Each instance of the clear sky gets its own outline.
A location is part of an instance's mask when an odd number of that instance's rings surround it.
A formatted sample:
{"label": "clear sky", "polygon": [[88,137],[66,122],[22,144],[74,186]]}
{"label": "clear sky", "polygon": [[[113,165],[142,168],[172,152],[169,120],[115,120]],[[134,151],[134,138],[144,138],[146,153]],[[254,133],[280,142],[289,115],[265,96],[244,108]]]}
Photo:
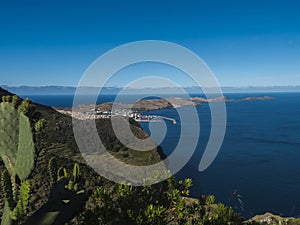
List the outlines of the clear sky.
{"label": "clear sky", "polygon": [[[300,85],[300,1],[254,0],[193,1],[165,0],[139,0],[133,1],[127,0],[67,1],[45,0],[8,1],[0,0],[0,84],[9,85],[76,85],[87,67],[99,56],[110,49],[129,42],[141,40],[154,39],[174,42],[184,46],[195,52],[207,63],[214,73],[222,86],[245,86]],[[125,76],[110,83],[115,86],[122,86],[126,81]],[[177,82],[182,82],[185,86],[191,84],[178,75]],[[172,76],[172,71],[165,70],[167,76]],[[128,70],[135,75],[141,71]]]}

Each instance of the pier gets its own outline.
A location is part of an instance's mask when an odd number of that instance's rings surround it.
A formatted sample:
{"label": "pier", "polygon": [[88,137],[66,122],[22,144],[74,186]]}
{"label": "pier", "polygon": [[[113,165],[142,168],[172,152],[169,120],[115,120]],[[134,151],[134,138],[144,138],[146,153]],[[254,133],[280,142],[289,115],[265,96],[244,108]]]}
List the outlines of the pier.
{"label": "pier", "polygon": [[153,119],[152,122],[155,122],[155,119],[162,119],[171,121],[173,124],[176,124],[176,120],[172,118],[170,118],[163,116],[151,116],[147,119],[143,118],[145,119],[141,119],[137,118],[135,120],[138,122],[150,122],[151,120],[152,119]]}
{"label": "pier", "polygon": [[166,120],[172,121],[173,124],[176,124],[176,120],[172,118],[169,118],[164,116],[160,116],[158,117]]}

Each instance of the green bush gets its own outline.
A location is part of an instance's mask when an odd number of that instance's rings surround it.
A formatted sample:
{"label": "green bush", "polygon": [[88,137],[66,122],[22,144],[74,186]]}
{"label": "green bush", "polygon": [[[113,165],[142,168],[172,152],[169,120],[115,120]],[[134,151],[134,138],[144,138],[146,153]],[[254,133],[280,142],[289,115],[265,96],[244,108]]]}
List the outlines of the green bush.
{"label": "green bush", "polygon": [[30,118],[32,118],[32,117],[34,113],[35,109],[34,105],[33,105],[31,100],[29,98],[25,98],[27,99],[24,99],[18,108],[20,113],[21,111],[22,113]]}
{"label": "green bush", "polygon": [[36,132],[40,132],[45,126],[46,124],[46,120],[42,118],[43,119],[39,119],[35,124],[35,130]]}
{"label": "green bush", "polygon": [[12,96],[12,101],[11,101],[15,109],[17,109],[20,104],[21,104],[22,100],[19,96],[15,95]]}
{"label": "green bush", "polygon": [[207,204],[213,204],[216,199],[212,196],[205,197],[205,201],[202,205],[200,200],[189,200],[185,198],[192,183],[191,179],[187,179],[177,182],[172,178],[168,180],[151,186],[135,187],[125,184],[118,184],[113,189],[102,187],[97,187],[89,201],[91,207],[80,215],[80,224],[112,224],[127,225],[142,224],[148,225],[152,224],[159,225],[174,225],[189,224],[214,225],[237,224],[242,225],[241,217],[230,209],[221,204],[217,204],[216,207],[211,207],[208,211]]}

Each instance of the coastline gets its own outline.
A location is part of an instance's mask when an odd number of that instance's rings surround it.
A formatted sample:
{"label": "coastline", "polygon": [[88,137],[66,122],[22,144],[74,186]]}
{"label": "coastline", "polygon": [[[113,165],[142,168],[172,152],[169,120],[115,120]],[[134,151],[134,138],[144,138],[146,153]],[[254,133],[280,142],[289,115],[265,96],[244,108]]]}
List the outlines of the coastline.
{"label": "coastline", "polygon": [[268,96],[263,96],[259,97],[255,96],[246,97],[238,99],[228,98],[225,96],[219,96],[221,97],[212,98],[192,97],[190,98],[172,97],[157,99],[153,99],[145,100],[143,99],[139,100],[134,104],[128,104],[113,102],[106,102],[98,105],[88,104],[83,104],[76,107],[70,108],[64,108],[52,107],[59,112],[81,120],[92,119],[108,119],[114,116],[126,116],[132,118],[138,122],[148,122],[153,121],[157,118],[171,121],[176,125],[176,120],[172,118],[150,115],[146,116],[142,115],[145,111],[146,112],[157,110],[172,108],[178,108],[186,106],[192,106],[197,107],[204,103],[234,102],[255,101],[260,101],[271,100],[275,98]]}

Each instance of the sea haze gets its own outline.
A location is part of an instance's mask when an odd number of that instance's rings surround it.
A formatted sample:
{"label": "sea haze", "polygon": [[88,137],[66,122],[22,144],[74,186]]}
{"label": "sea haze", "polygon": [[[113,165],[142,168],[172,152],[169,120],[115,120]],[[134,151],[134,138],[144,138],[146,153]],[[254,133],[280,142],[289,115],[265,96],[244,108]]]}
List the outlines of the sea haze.
{"label": "sea haze", "polygon": [[[227,129],[223,145],[216,159],[210,167],[202,173],[198,172],[198,166],[207,142],[210,132],[210,113],[209,106],[206,102],[197,108],[199,114],[201,131],[199,144],[192,158],[184,168],[176,176],[179,180],[188,177],[193,179],[193,186],[191,190],[191,195],[196,198],[203,194],[214,194],[218,200],[230,205],[247,217],[268,211],[286,216],[300,216],[300,197],[299,193],[300,183],[300,162],[300,93],[241,93],[239,94],[225,94],[229,98],[240,98],[252,96],[261,96],[266,95],[274,97],[274,100],[233,102],[226,103],[227,111]],[[172,122],[166,121],[168,128],[166,138],[161,144],[165,153],[169,155],[175,148],[180,134],[180,121],[175,109],[165,109],[146,113],[171,117],[179,121],[175,126]],[[34,101],[42,104],[59,107],[72,107],[73,95],[34,95],[25,97],[29,97]],[[100,103],[114,100],[115,95],[103,95],[97,100]],[[128,96],[128,104],[139,96]],[[149,132],[148,123],[141,123],[142,127]]]}

